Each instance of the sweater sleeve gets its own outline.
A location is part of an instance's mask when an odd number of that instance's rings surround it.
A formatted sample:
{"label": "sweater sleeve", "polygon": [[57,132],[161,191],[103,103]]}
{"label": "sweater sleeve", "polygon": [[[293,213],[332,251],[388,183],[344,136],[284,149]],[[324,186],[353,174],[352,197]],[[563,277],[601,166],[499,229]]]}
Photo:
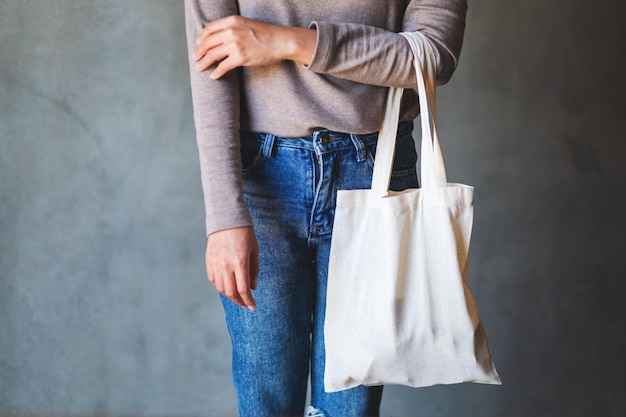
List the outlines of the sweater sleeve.
{"label": "sweater sleeve", "polygon": [[[317,30],[317,46],[312,62],[306,67],[312,71],[362,83],[383,86],[413,88],[416,82],[411,50],[405,38],[394,32],[380,28],[361,24],[347,24],[315,21],[310,25]],[[428,37],[436,56],[439,85],[446,83],[450,78],[456,67],[463,40],[467,7],[467,0],[411,0],[407,7],[402,24],[401,31],[419,31]]]}
{"label": "sweater sleeve", "polygon": [[232,71],[219,80],[209,79],[210,71],[198,72],[195,68],[195,62],[190,58],[196,47],[196,40],[207,22],[219,18],[238,13],[237,0],[185,0],[185,13],[188,49],[190,59],[190,77],[196,134],[200,162],[201,180],[203,189],[206,214],[206,229],[207,235],[219,230],[252,225],[249,213],[243,199],[241,172],[239,129],[240,120],[239,71]]}

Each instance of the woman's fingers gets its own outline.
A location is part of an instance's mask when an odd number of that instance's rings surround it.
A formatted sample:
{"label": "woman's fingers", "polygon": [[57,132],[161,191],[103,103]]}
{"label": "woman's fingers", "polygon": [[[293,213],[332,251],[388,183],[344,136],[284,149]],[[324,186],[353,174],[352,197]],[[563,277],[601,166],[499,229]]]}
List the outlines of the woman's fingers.
{"label": "woman's fingers", "polygon": [[229,49],[222,45],[218,45],[208,50],[201,56],[196,60],[196,70],[200,71],[204,71],[227,58],[230,54]]}
{"label": "woman's fingers", "polygon": [[210,78],[216,80],[220,78],[225,74],[230,71],[236,68],[244,65],[241,59],[235,57],[231,54],[224,59],[220,61],[210,75]]}

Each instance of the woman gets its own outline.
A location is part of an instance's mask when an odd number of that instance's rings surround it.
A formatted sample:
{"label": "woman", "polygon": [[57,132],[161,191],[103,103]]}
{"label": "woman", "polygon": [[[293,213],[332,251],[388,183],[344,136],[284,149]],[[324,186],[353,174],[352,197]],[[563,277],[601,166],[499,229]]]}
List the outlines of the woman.
{"label": "woman", "polygon": [[[389,86],[414,88],[416,82],[410,46],[398,31],[420,31],[428,37],[437,58],[439,84],[446,82],[454,71],[462,44],[467,0],[339,0],[310,2],[241,0],[185,0],[187,32],[190,53],[192,93],[206,211],[207,244],[206,253],[207,276],[221,294],[233,350],[233,376],[241,416],[297,416],[303,413],[310,370],[311,400],[308,415],[340,417],[378,415],[383,387],[359,387],[335,393],[323,392],[324,355],[323,327],[327,270],[336,190],[370,187],[377,135]],[[396,190],[418,186],[415,168],[417,158],[410,130],[419,109],[415,93],[408,89],[403,101],[391,187]]]}

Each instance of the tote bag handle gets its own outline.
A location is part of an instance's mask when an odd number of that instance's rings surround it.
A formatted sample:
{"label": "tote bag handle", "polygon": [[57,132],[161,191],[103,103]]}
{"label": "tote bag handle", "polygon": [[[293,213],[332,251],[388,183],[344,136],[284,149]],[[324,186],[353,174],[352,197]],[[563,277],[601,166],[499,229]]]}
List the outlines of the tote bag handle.
{"label": "tote bag handle", "polygon": [[[407,39],[413,52],[420,108],[422,133],[421,144],[421,184],[423,188],[430,187],[447,187],[446,173],[439,141],[436,108],[435,66],[434,56],[430,45],[425,36],[418,32],[404,32],[399,34]],[[392,170],[401,101],[404,89],[392,87],[388,94],[384,117],[379,134],[371,189],[380,192],[381,196],[387,196]]]}

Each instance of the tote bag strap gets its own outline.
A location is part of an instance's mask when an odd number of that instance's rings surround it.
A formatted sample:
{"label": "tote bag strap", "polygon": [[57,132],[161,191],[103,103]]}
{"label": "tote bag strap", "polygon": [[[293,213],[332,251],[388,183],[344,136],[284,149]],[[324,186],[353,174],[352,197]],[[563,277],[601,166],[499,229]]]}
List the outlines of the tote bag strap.
{"label": "tote bag strap", "polygon": [[381,196],[385,196],[388,192],[393,163],[398,124],[402,97],[404,89],[393,87],[389,89],[383,121],[378,136],[373,175],[371,189],[380,193]]}
{"label": "tote bag strap", "polygon": [[[448,185],[439,140],[437,124],[435,78],[435,59],[430,45],[425,36],[418,32],[405,32],[399,33],[407,39],[413,52],[420,108],[422,133],[421,144],[421,181],[422,187],[444,187]],[[379,134],[371,190],[379,191],[381,195],[387,195],[392,170],[400,108],[403,89],[399,88],[390,88],[383,121]]]}

